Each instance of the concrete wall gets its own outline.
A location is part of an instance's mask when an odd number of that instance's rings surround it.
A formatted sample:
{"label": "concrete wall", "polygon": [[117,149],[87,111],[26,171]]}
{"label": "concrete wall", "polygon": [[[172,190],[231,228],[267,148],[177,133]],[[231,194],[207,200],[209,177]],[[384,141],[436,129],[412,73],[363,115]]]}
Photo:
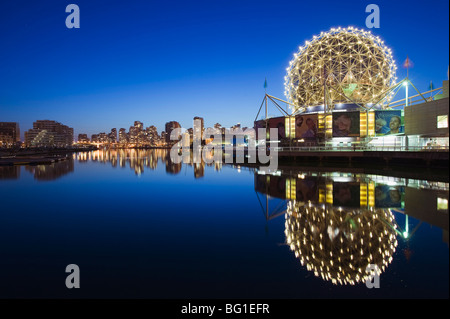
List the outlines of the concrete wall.
{"label": "concrete wall", "polygon": [[420,104],[409,106],[404,108],[404,112],[405,134],[408,135],[442,136],[449,136],[449,128],[437,128],[437,115],[449,115],[449,98],[447,97],[438,100]]}

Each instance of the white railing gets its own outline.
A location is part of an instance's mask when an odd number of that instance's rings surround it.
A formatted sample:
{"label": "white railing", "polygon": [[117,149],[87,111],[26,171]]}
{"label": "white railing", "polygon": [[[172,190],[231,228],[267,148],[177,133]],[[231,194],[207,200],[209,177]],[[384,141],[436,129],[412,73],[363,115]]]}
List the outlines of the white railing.
{"label": "white railing", "polygon": [[416,152],[419,151],[423,152],[430,151],[449,151],[449,146],[426,146],[422,147],[418,146],[373,146],[369,145],[367,146],[318,146],[300,147],[296,146],[290,147],[275,147],[274,150],[281,152],[319,152],[340,151],[344,152],[355,151],[390,151],[394,152],[403,151],[412,151]]}

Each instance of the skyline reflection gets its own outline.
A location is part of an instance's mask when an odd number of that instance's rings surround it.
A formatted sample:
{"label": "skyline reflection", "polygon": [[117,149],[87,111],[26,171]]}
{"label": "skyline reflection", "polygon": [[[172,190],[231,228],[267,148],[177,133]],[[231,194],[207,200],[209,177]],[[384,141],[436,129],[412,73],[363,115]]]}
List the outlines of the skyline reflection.
{"label": "skyline reflection", "polygon": [[[205,167],[214,167],[215,172],[222,170],[222,163],[206,163],[202,158],[201,163],[194,163],[192,155],[183,158],[183,163],[174,163],[171,159],[169,150],[163,149],[123,149],[113,150],[100,150],[74,153],[65,160],[59,161],[51,164],[35,165],[29,165],[23,166],[24,170],[34,175],[34,178],[39,181],[45,181],[54,180],[70,173],[74,171],[74,161],[81,163],[96,162],[104,164],[108,163],[114,168],[130,168],[138,176],[142,174],[147,170],[156,170],[159,165],[164,165],[167,174],[178,175],[181,171],[183,165],[193,167],[194,177],[196,179],[204,177],[205,171]],[[20,179],[21,165],[13,166],[0,166],[0,179]]]}
{"label": "skyline reflection", "polygon": [[70,173],[74,172],[74,163],[73,159],[69,158],[67,160],[59,161],[54,163],[42,165],[37,165],[25,166],[25,170],[33,174],[35,179],[39,181],[49,181],[57,179],[61,177]]}
{"label": "skyline reflection", "polygon": [[16,166],[18,165],[14,166],[0,166],[0,179],[3,180],[14,179],[18,179],[20,176],[20,166]]}
{"label": "skyline reflection", "polygon": [[201,160],[201,163],[194,163],[192,156],[192,154],[188,157],[183,157],[183,163],[174,163],[170,156],[170,151],[166,149],[120,149],[116,150],[113,149],[109,150],[99,150],[88,152],[77,153],[72,156],[80,162],[90,162],[111,163],[111,167],[117,167],[117,163],[122,168],[126,168],[127,166],[134,171],[136,175],[140,175],[144,173],[145,169],[156,170],[159,164],[165,166],[166,173],[175,175],[180,173],[183,165],[187,165],[194,168],[194,177],[199,178],[203,177],[205,173],[205,166],[214,166],[215,171],[219,171],[223,168],[221,163],[207,163]]}

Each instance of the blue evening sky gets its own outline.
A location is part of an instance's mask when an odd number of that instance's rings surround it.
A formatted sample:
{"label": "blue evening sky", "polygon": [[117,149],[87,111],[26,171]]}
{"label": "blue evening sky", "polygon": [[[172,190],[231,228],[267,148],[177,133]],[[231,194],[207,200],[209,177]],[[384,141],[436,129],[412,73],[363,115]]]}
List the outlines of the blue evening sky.
{"label": "blue evening sky", "polygon": [[[185,128],[192,127],[193,116],[204,116],[206,126],[213,126],[217,121],[227,128],[239,122],[244,126],[252,125],[264,94],[264,78],[268,81],[268,93],[283,99],[285,70],[299,46],[321,32],[337,26],[365,28],[366,6],[371,3],[379,5],[381,13],[381,28],[371,30],[375,35],[379,35],[392,50],[399,67],[398,74],[399,80],[406,76],[406,71],[401,66],[408,54],[414,65],[410,72],[410,78],[420,90],[426,91],[431,80],[437,88],[447,79],[449,52],[449,2],[445,0],[413,1],[356,0],[342,1],[288,1],[284,0],[268,1],[231,0],[187,1],[48,0],[38,1],[1,0],[0,7],[0,121],[19,121],[22,133],[32,127],[33,120],[51,119],[73,127],[76,134],[107,132],[113,127],[128,129],[136,119],[144,122],[144,126],[155,125],[160,133],[167,121],[176,120]],[[80,7],[81,29],[69,29],[65,27],[66,5],[74,3]]]}

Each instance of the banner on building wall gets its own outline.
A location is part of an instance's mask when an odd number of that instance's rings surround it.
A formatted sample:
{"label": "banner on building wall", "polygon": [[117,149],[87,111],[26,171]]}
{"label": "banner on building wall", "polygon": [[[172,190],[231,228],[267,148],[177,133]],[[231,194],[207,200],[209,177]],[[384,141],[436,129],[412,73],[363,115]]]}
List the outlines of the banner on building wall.
{"label": "banner on building wall", "polygon": [[395,134],[404,133],[404,126],[402,114],[402,110],[380,110],[375,112],[375,136],[381,136]]}
{"label": "banner on building wall", "polygon": [[315,140],[317,136],[318,120],[318,114],[305,114],[303,115],[297,115],[295,118],[295,139],[304,139],[306,140],[311,139]]}
{"label": "banner on building wall", "polygon": [[278,133],[277,134],[276,139],[281,140],[286,138],[286,134],[285,133],[286,129],[285,124],[285,117],[276,117],[278,118],[273,118],[269,119],[269,127],[272,128],[276,128]]}
{"label": "banner on building wall", "polygon": [[333,122],[333,126],[332,137],[360,137],[360,111],[356,112],[333,112],[332,117]]}

